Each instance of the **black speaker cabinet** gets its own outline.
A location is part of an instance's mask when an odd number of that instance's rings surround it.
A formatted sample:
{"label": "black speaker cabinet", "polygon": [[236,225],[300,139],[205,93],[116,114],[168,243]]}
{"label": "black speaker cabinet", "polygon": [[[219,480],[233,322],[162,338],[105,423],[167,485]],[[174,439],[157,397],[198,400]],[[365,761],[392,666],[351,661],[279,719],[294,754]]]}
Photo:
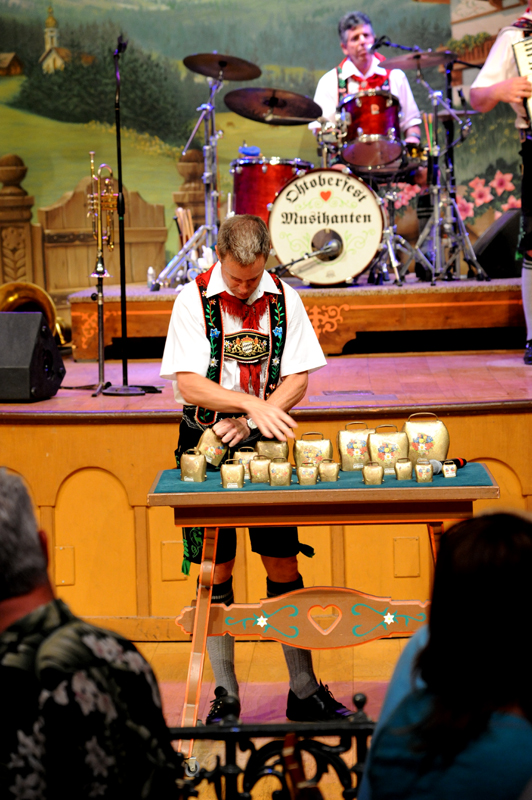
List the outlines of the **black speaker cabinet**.
{"label": "black speaker cabinet", "polygon": [[38,312],[0,312],[0,402],[19,401],[32,401],[50,398],[57,393],[66,372],[58,347],[42,313]]}
{"label": "black speaker cabinet", "polygon": [[521,276],[522,259],[516,256],[520,225],[520,209],[509,209],[484,232],[475,243],[473,247],[477,258],[480,264],[491,278],[512,278]]}

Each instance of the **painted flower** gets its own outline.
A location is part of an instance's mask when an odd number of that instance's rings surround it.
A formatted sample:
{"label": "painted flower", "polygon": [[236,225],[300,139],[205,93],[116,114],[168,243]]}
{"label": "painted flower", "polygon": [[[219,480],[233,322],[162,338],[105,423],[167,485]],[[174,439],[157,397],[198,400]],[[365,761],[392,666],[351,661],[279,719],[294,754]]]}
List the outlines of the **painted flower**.
{"label": "painted flower", "polygon": [[502,211],[506,211],[510,209],[517,209],[521,208],[521,199],[517,199],[514,195],[510,195],[507,203],[501,205]]}
{"label": "painted flower", "polygon": [[403,206],[408,206],[413,197],[415,197],[420,191],[419,185],[411,185],[403,183],[396,184],[400,190],[398,197],[394,204],[397,210]]}
{"label": "painted flower", "polygon": [[513,176],[512,173],[503,173],[498,169],[494,178],[489,184],[496,192],[497,196],[501,196],[504,191],[508,191],[509,192],[514,191],[515,187],[511,180]]}
{"label": "painted flower", "polygon": [[465,197],[457,196],[457,203],[458,211],[462,220],[464,220],[469,217],[474,217],[474,203],[466,201]]}
{"label": "painted flower", "polygon": [[219,330],[215,328],[211,328],[210,333],[210,337],[211,339],[218,338],[220,334],[220,332]]}
{"label": "painted flower", "polygon": [[479,188],[481,188],[485,187],[485,179],[476,177],[471,182],[470,180],[469,185],[472,189],[476,190]]}
{"label": "painted flower", "polygon": [[502,216],[502,212],[498,210],[495,210],[494,215],[494,219],[497,220]]}
{"label": "painted flower", "polygon": [[282,335],[282,328],[279,326],[278,326],[273,330],[273,333],[276,337],[280,338]]}
{"label": "painted flower", "polygon": [[481,206],[485,204],[491,202],[494,198],[489,188],[485,186],[478,186],[472,193],[471,191],[471,196],[474,200],[476,208]]}

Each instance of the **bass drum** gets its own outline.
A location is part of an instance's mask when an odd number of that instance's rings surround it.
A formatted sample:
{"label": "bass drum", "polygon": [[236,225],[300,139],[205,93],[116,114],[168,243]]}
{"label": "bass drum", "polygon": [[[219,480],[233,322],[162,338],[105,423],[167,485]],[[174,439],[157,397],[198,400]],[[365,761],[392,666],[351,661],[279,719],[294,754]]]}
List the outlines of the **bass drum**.
{"label": "bass drum", "polygon": [[322,248],[334,240],[335,252],[315,256],[295,264],[289,270],[306,284],[330,285],[347,281],[360,275],[372,262],[380,246],[384,225],[383,212],[376,193],[358,177],[335,170],[320,169],[312,171],[291,181],[279,192],[270,211],[269,226],[273,247],[281,264],[286,264]]}

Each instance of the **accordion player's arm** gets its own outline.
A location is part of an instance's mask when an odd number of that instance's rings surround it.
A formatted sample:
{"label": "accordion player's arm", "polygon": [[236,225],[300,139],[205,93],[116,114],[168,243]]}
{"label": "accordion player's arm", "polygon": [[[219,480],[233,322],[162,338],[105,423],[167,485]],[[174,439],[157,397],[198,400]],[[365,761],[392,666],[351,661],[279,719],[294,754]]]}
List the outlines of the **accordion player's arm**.
{"label": "accordion player's arm", "polygon": [[530,97],[532,93],[532,85],[527,77],[523,76],[516,76],[503,81],[498,82],[486,87],[472,87],[470,91],[470,103],[473,109],[484,113],[493,109],[499,102],[514,103],[518,103]]}

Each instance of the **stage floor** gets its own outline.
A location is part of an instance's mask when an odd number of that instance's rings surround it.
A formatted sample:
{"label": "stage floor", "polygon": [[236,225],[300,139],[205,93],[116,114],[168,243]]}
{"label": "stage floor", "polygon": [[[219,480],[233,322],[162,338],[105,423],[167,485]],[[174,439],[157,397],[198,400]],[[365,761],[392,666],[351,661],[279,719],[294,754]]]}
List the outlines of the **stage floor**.
{"label": "stage floor", "polygon": [[[309,413],[349,413],[358,408],[388,411],[410,409],[414,406],[459,409],[470,407],[501,409],[532,407],[532,367],[523,364],[523,351],[512,351],[414,354],[371,356],[330,356],[326,367],[310,375],[307,394],[297,407],[296,412],[304,417]],[[126,397],[101,395],[95,399],[88,390],[60,388],[55,397],[35,403],[0,403],[0,416],[15,414],[28,418],[47,414],[73,416],[92,414],[99,416],[118,415],[174,415],[180,409],[174,401],[171,384],[159,378],[159,361],[131,361],[128,365],[128,385],[152,385],[164,387],[162,393]],[[75,362],[69,357],[64,360],[68,372],[63,382],[65,387],[78,387],[98,381],[97,363]],[[122,385],[122,362],[105,362],[105,378],[115,385]]]}

